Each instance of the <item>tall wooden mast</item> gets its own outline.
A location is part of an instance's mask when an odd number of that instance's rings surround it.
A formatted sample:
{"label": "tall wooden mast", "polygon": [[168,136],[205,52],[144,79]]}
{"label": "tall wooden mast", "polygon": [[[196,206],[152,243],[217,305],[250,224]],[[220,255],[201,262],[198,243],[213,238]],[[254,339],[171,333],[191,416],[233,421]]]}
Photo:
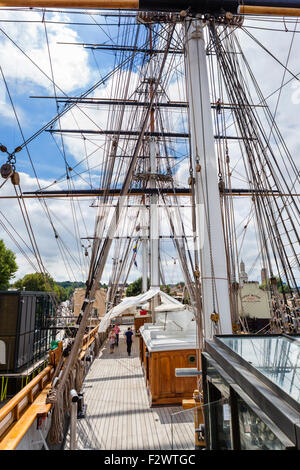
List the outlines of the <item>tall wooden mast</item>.
{"label": "tall wooden mast", "polygon": [[[158,195],[156,194],[150,194],[150,212],[149,216],[150,222],[150,288],[155,289],[159,289],[160,284],[159,265],[159,244]],[[150,168],[150,176],[149,183],[151,188],[155,188],[156,184],[155,178],[153,177],[157,172],[156,158],[157,144],[155,137],[150,137],[149,140]],[[154,78],[153,55],[150,51],[149,66],[149,97],[150,101],[155,100],[154,93]],[[155,132],[155,123],[154,108],[152,107],[150,114],[150,132]],[[151,301],[152,320],[155,322],[155,308],[157,305],[157,299],[154,297]],[[149,30],[149,47],[152,52],[152,39],[152,26],[150,22],[148,26]]]}

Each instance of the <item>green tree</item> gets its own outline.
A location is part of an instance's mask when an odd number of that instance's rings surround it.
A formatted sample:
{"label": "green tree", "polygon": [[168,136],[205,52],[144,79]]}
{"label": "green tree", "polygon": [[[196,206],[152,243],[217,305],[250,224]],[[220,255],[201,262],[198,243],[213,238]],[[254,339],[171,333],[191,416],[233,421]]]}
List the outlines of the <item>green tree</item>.
{"label": "green tree", "polygon": [[[280,293],[288,293],[289,291],[288,286],[282,283],[282,282],[280,278],[276,278],[278,291]],[[265,281],[261,284],[260,284],[259,288],[266,291],[267,290],[271,290],[270,283],[269,281]]]}
{"label": "green tree", "polygon": [[51,292],[55,292],[60,302],[68,298],[68,294],[65,288],[55,283],[55,282],[51,276],[47,274],[45,275],[41,273],[31,273],[33,274],[28,274],[14,283],[13,287],[22,290],[24,289],[28,291],[36,291]]}
{"label": "green tree", "polygon": [[53,290],[56,294],[58,298],[60,301],[64,301],[68,299],[68,296],[67,289],[63,288],[63,287],[56,284],[54,284]]}
{"label": "green tree", "polygon": [[[142,292],[142,277],[139,278],[128,286],[126,290],[126,295],[127,297],[131,296],[135,296],[141,294]],[[148,278],[147,283],[148,289],[150,286],[150,281]]]}
{"label": "green tree", "polygon": [[3,240],[0,240],[0,290],[8,290],[10,283],[9,281],[13,278],[15,274],[18,269],[15,259],[15,254],[10,250],[5,247]]}
{"label": "green tree", "polygon": [[37,273],[27,274],[21,279],[15,282],[13,286],[18,289],[23,289],[29,291],[43,291],[45,292],[54,290],[53,289],[54,280],[48,275],[45,276],[41,273],[35,272]]}
{"label": "green tree", "polygon": [[56,281],[54,284],[58,286],[61,293],[61,295],[60,299],[63,301],[69,299],[77,287],[78,288],[85,288],[86,284],[82,282],[78,282],[74,281],[75,282],[67,281]]}
{"label": "green tree", "polygon": [[168,294],[170,294],[171,290],[170,286],[168,285],[161,285],[160,288],[162,291]]}

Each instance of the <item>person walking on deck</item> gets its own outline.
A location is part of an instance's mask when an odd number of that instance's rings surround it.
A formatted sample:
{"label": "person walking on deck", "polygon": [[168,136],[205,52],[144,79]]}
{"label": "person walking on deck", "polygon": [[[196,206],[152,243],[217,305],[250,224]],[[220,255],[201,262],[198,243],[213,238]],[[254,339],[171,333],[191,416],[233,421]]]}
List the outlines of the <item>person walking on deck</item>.
{"label": "person walking on deck", "polygon": [[114,348],[116,340],[116,335],[114,331],[115,330],[111,330],[111,332],[109,334],[109,341],[110,349],[110,353],[111,355],[114,351]]}
{"label": "person walking on deck", "polygon": [[127,346],[127,351],[129,357],[131,354],[131,349],[133,341],[133,332],[132,332],[130,327],[128,327],[128,329],[125,334],[126,339],[125,339]]}
{"label": "person walking on deck", "polygon": [[120,328],[117,323],[116,324],[113,329],[116,335],[116,341],[115,346],[118,346],[119,344],[119,334],[121,330],[120,329]]}

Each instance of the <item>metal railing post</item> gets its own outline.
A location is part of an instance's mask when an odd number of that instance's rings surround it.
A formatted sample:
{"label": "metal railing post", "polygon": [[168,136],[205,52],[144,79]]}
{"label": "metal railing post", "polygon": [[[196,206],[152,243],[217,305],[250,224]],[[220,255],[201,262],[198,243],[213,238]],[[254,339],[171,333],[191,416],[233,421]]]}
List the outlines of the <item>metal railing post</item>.
{"label": "metal railing post", "polygon": [[77,434],[77,412],[78,402],[79,398],[77,392],[73,388],[70,392],[71,398],[71,403],[70,424],[70,450],[76,450]]}

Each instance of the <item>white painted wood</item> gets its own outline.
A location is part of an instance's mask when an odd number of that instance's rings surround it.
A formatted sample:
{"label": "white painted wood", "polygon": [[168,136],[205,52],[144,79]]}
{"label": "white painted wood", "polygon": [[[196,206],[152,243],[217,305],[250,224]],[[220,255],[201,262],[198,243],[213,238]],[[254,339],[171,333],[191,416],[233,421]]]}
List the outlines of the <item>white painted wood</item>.
{"label": "white painted wood", "polygon": [[[214,144],[214,136],[211,112],[210,95],[206,59],[206,49],[204,35],[203,22],[199,20],[193,21],[187,20],[186,27],[185,60],[187,83],[187,91],[189,106],[189,113],[193,175],[195,182],[196,224],[198,247],[200,254],[200,263],[202,298],[204,326],[204,338],[211,339],[216,334],[231,334],[232,330],[229,295],[229,287],[223,227],[218,182],[218,170]],[[220,314],[220,320],[217,325],[210,319],[213,312]]]}

